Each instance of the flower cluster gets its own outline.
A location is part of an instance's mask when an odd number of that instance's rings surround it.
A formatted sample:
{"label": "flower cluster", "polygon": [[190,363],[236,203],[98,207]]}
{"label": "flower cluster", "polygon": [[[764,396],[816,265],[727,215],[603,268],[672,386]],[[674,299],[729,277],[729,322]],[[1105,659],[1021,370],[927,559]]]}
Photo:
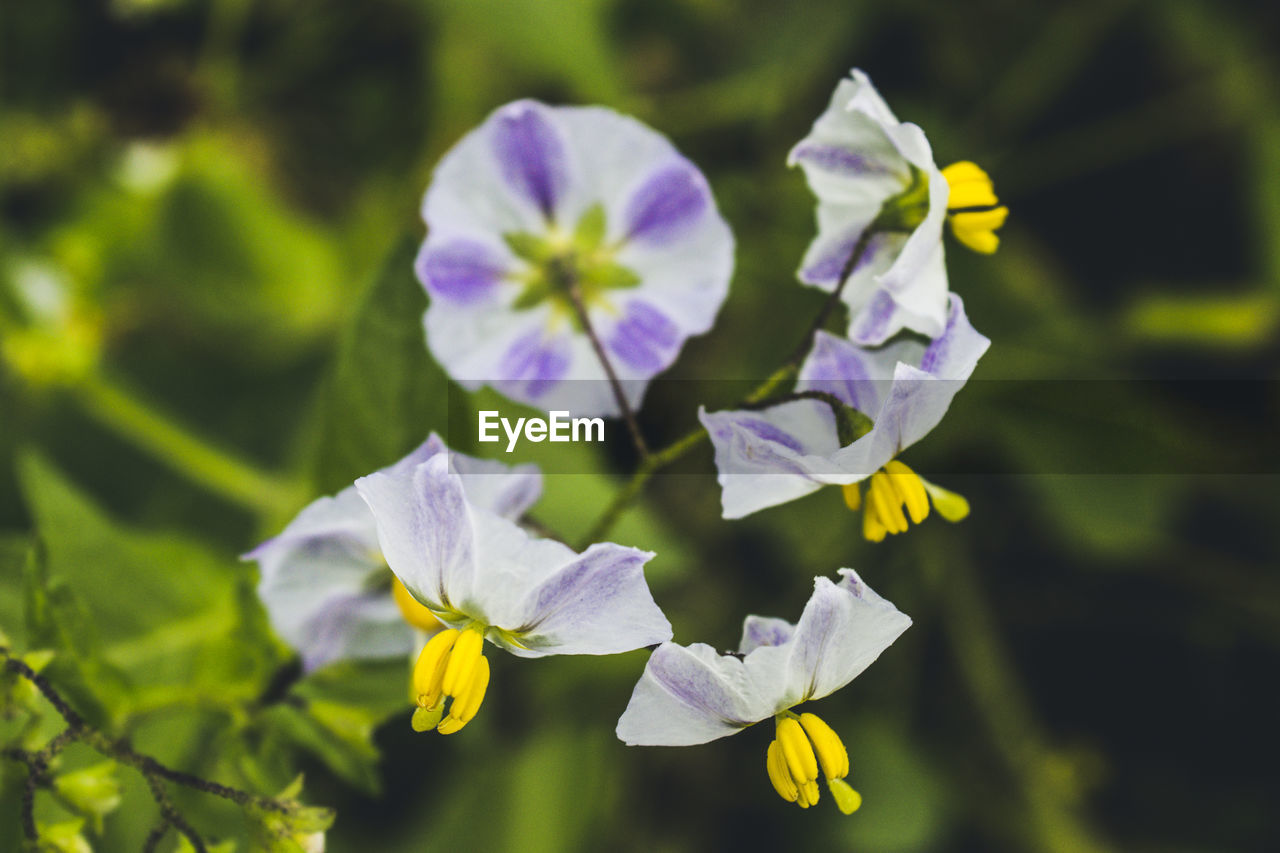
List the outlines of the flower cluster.
{"label": "flower cluster", "polygon": [[[695,746],[773,718],[776,732],[765,753],[766,774],[780,797],[806,809],[820,801],[822,780],[843,813],[856,811],[862,798],[848,783],[849,757],[836,731],[800,704],[832,694],[865,670],[912,622],[846,567],[837,582],[820,575],[798,622],[748,615],[737,653],[721,654],[703,643],[679,646],[644,577],[652,552],[599,541],[580,552],[521,526],[543,483],[535,466],[509,467],[455,453],[435,434],[406,458],[305,509],[281,534],[248,554],[262,565],[260,593],[278,632],[298,650],[307,670],[344,658],[418,654],[412,668],[413,729],[451,735],[475,717],[492,681],[485,643],[523,659],[558,654],[611,654],[655,646],[616,729],[627,745]],[[425,318],[428,347],[453,378],[469,389],[488,384],[522,403],[631,417],[650,379],[673,364],[686,338],[709,330],[727,293],[734,242],[701,173],[656,132],[612,111],[520,101],[500,108],[445,156],[424,199],[423,215],[430,229],[415,268],[431,299]],[[828,108],[791,152],[817,198],[817,234],[797,272],[802,282],[829,290],[849,311],[846,337],[813,327],[805,352],[780,372],[796,386],[773,397],[774,381],[733,409],[698,414],[713,444],[725,519],[735,519],[837,485],[850,509],[861,510],[864,538],[877,542],[923,521],[932,509],[953,522],[968,514],[967,501],[918,475],[899,457],[938,425],[990,342],[969,323],[961,297],[950,291],[944,256],[944,227],[976,252],[994,251],[1006,215],[985,172],[966,160],[939,170],[922,130],[897,120],[864,74],[856,70],[838,85]],[[648,474],[676,451],[651,456],[631,423]]]}

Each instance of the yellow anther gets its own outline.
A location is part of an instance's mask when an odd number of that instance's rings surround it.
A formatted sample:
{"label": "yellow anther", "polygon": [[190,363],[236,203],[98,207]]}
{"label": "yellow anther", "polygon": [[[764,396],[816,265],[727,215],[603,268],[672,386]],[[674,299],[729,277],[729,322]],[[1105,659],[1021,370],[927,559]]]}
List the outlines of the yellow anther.
{"label": "yellow anther", "polygon": [[785,800],[789,802],[795,802],[799,795],[799,789],[791,777],[782,754],[782,747],[776,739],[771,741],[768,748],[766,766],[769,778],[778,794]]}
{"label": "yellow anther", "polygon": [[417,601],[397,577],[393,577],[393,597],[399,609],[403,619],[410,625],[421,630],[429,632],[437,630],[441,624],[427,607]]}
{"label": "yellow anther", "polygon": [[818,764],[811,745],[799,723],[793,716],[787,716],[777,722],[777,739],[780,743],[787,768],[798,787],[803,789],[806,783],[816,780],[818,773]]}
{"label": "yellow anther", "polygon": [[887,534],[886,528],[879,521],[874,511],[873,505],[868,501],[863,517],[863,532],[864,536],[868,541],[877,542],[882,542]]}
{"label": "yellow anther", "polygon": [[854,789],[842,779],[828,780],[828,786],[839,809],[843,814],[848,815],[856,811],[862,805],[862,798],[859,792]]}
{"label": "yellow anther", "polygon": [[875,507],[880,522],[888,532],[895,535],[907,531],[908,524],[897,494],[894,490],[887,475],[881,471],[872,476],[869,491],[872,503]]}
{"label": "yellow anther", "polygon": [[475,715],[483,701],[490,678],[490,668],[488,660],[482,655],[479,659],[471,683],[461,696],[455,697],[450,708],[449,716],[464,724],[470,721]]}
{"label": "yellow anther", "polygon": [[819,802],[820,792],[817,782],[814,780],[809,780],[798,786],[798,795],[797,802],[803,808],[807,808]]}
{"label": "yellow anther", "polygon": [[434,708],[440,701],[442,694],[442,682],[450,652],[462,633],[456,629],[446,629],[433,636],[424,647],[415,665],[412,678],[417,704],[424,708]]}
{"label": "yellow anther", "polygon": [[994,191],[993,182],[984,170],[971,161],[959,161],[941,170],[950,188],[948,208],[953,210],[958,209],[980,207],[992,207],[999,203]]}
{"label": "yellow anther", "polygon": [[483,635],[481,631],[468,628],[462,632],[454,645],[444,672],[441,689],[446,696],[459,697],[470,684],[481,654],[483,643]]}
{"label": "yellow anther", "polygon": [[921,478],[905,464],[897,460],[891,460],[884,467],[897,495],[906,508],[912,522],[919,524],[929,515],[929,501]]}
{"label": "yellow anther", "polygon": [[995,251],[999,243],[999,238],[994,232],[1003,226],[1009,213],[1008,208],[1000,205],[989,176],[977,165],[968,161],[961,161],[947,167],[941,171],[950,186],[950,195],[948,203],[949,219],[953,233],[960,242],[974,251],[989,254]]}
{"label": "yellow anther", "polygon": [[859,510],[862,504],[860,486],[858,483],[842,485],[842,491],[845,503],[850,510],[855,512]]}
{"label": "yellow anther", "polygon": [[840,738],[829,725],[812,713],[805,713],[800,715],[800,723],[812,744],[823,773],[829,781],[841,779],[849,773],[849,763],[847,751]]}
{"label": "yellow anther", "polygon": [[988,211],[968,211],[950,215],[950,221],[953,233],[960,242],[976,252],[987,254],[994,253],[999,246],[999,238],[994,232],[1003,226],[1007,218],[1009,211],[1007,207],[1001,206]]}

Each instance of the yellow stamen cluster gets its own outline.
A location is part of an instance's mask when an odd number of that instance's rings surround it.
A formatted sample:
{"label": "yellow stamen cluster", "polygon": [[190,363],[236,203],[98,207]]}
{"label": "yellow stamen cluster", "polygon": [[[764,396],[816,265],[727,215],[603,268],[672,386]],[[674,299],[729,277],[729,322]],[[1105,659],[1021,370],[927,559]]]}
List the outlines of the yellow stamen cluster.
{"label": "yellow stamen cluster", "polygon": [[440,628],[441,624],[429,609],[416,600],[399,579],[393,576],[393,597],[405,622],[413,627],[426,632],[432,632]]}
{"label": "yellow stamen cluster", "polygon": [[864,507],[859,483],[842,486],[846,504],[853,511],[863,508],[863,532],[866,539],[875,542],[883,541],[887,534],[898,534],[908,530],[909,522],[919,524],[929,515],[930,505],[924,482],[918,475],[902,462],[893,459],[869,478]]}
{"label": "yellow stamen cluster", "polygon": [[846,749],[837,734],[823,721],[811,712],[797,716],[790,712],[784,712],[776,717],[776,736],[769,746],[767,754],[767,771],[771,782],[781,798],[807,808],[819,801],[818,775],[820,769],[841,813],[851,814],[859,808],[862,800],[861,795],[843,780],[849,771],[849,761]]}
{"label": "yellow stamen cluster", "polygon": [[942,173],[949,185],[948,217],[953,233],[962,244],[979,253],[990,254],[996,251],[1000,239],[994,232],[1003,226],[1009,213],[1008,208],[1000,204],[994,190],[993,182],[984,170],[971,161],[959,161],[943,169]]}
{"label": "yellow stamen cluster", "polygon": [[[483,625],[473,624],[461,630],[447,629],[439,632],[426,644],[419,656],[413,671],[413,689],[417,706],[412,719],[414,731],[438,730],[441,734],[451,734],[463,728],[474,716],[482,703],[490,678],[489,663],[482,653],[483,641]],[[445,699],[451,700],[445,716]]]}

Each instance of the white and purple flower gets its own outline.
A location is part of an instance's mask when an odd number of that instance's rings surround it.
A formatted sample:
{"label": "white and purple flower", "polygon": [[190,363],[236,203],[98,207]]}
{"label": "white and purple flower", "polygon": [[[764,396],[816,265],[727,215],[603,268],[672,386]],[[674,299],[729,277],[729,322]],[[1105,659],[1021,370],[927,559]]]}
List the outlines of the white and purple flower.
{"label": "white and purple flower", "polygon": [[843,687],[864,671],[910,625],[912,620],[866,585],[852,569],[841,569],[839,583],[820,576],[798,623],[753,615],[746,618],[738,654],[721,654],[702,642],[685,647],[667,641],[654,651],[617,726],[617,736],[628,745],[661,746],[689,746],[713,741],[773,717],[776,722],[776,738],[769,747],[767,767],[770,778],[781,797],[807,808],[818,801],[817,773],[821,770],[839,807],[846,813],[856,810],[862,799],[844,780],[850,769],[846,750],[835,732],[812,713],[796,714],[789,710],[806,701],[820,699]]}
{"label": "white and purple flower", "polygon": [[852,510],[860,504],[859,482],[872,477],[863,523],[867,537],[878,542],[887,533],[905,532],[907,514],[917,523],[927,515],[930,497],[941,515],[954,521],[968,512],[962,498],[923,480],[895,458],[938,424],[991,342],[969,324],[960,297],[952,293],[948,320],[939,337],[928,343],[908,335],[878,348],[863,348],[821,331],[800,371],[796,398],[762,410],[698,412],[714,444],[724,518],[736,518],[804,496],[827,485],[841,485]]}
{"label": "white and purple flower", "polygon": [[428,346],[452,377],[469,390],[488,384],[514,399],[546,409],[563,408],[578,414],[617,414],[617,404],[605,382],[606,375],[583,330],[570,293],[576,292],[634,408],[652,377],[672,365],[687,337],[708,331],[726,295],[733,264],[733,240],[702,174],[660,134],[631,118],[601,107],[550,107],[529,99],[504,105],[458,143],[439,163],[421,210],[429,231],[416,263],[416,272],[431,298],[425,318]]}
{"label": "white and purple flower", "polygon": [[866,233],[865,247],[840,296],[850,310],[848,337],[859,345],[879,345],[904,328],[934,338],[942,332],[947,316],[948,281],[941,233],[948,216],[958,239],[975,250],[990,253],[999,241],[993,231],[1002,225],[1009,210],[998,205],[989,177],[969,161],[938,169],[925,133],[915,124],[899,122],[863,72],[855,68],[837,87],[826,111],[816,120],[810,133],[792,149],[787,162],[801,167],[817,200],[818,234],[808,248],[797,275],[802,282],[830,291],[836,288],[854,252]]}
{"label": "white and purple flower", "polygon": [[[380,550],[374,517],[353,485],[333,496],[320,498],[305,508],[283,531],[244,556],[260,564],[261,576],[258,590],[275,631],[299,653],[307,672],[341,659],[391,657],[412,654],[420,643],[414,633],[434,633],[442,626],[395,581]],[[440,458],[455,474],[468,502],[511,520],[520,517],[541,494],[541,475],[535,465],[508,466],[450,451],[434,433],[421,446],[382,473],[409,471],[429,459]]]}
{"label": "white and purple flower", "polygon": [[[653,553],[608,543],[594,544],[581,554],[554,540],[533,538],[512,521],[471,501],[462,478],[439,456],[413,466],[403,466],[356,480],[356,488],[372,511],[381,548],[389,566],[413,597],[447,627],[426,644],[415,666],[415,730],[437,729],[446,735],[461,728],[475,715],[487,688],[490,667],[481,653],[485,639],[521,658],[561,654],[615,654],[670,639],[671,626],[652,598],[642,569]],[[452,701],[445,717],[445,699]]]}

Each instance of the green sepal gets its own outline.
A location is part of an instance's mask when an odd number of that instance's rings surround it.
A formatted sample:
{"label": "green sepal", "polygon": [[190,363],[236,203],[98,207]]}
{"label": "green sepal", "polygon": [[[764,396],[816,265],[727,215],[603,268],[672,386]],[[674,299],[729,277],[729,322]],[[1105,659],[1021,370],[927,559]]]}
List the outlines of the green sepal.
{"label": "green sepal", "polygon": [[616,263],[609,262],[601,264],[589,266],[582,274],[583,283],[587,290],[596,289],[623,289],[637,287],[642,281],[638,275],[628,268]]}
{"label": "green sepal", "polygon": [[607,227],[605,210],[602,204],[598,203],[588,208],[579,219],[574,232],[574,245],[581,252],[587,253],[592,252],[600,246],[604,239]]}
{"label": "green sepal", "polygon": [[502,235],[504,241],[508,247],[516,256],[533,264],[542,264],[553,258],[554,252],[547,240],[526,232],[509,232]]}

